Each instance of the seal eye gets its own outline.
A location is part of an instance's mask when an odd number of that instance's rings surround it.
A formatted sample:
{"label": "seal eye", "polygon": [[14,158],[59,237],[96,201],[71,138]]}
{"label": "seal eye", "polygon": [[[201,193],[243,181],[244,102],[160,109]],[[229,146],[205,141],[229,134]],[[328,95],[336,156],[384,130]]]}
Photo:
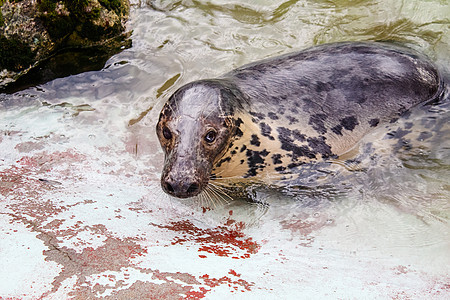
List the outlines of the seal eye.
{"label": "seal eye", "polygon": [[208,143],[213,143],[215,141],[217,134],[215,130],[211,130],[209,131],[208,131],[204,137],[204,140]]}
{"label": "seal eye", "polygon": [[163,135],[165,139],[170,140],[172,139],[172,134],[170,130],[167,126],[164,126],[162,130]]}

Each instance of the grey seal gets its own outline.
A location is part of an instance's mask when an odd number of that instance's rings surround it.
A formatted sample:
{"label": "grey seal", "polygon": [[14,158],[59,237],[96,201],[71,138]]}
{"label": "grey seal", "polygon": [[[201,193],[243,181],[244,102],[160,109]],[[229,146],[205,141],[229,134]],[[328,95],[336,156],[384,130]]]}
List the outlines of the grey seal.
{"label": "grey seal", "polygon": [[391,122],[414,106],[434,99],[442,93],[443,83],[438,69],[425,57],[409,49],[384,43],[368,42],[346,42],[342,43],[327,44],[245,65],[218,78],[194,81],[179,88],[168,100],[162,109],[156,129],[165,157],[161,180],[162,189],[170,195],[181,198],[197,196],[211,185],[219,185],[225,181],[249,184],[257,182],[278,185],[301,181],[309,178],[307,170],[314,169],[314,165],[335,160],[344,155],[368,132],[386,122]]}

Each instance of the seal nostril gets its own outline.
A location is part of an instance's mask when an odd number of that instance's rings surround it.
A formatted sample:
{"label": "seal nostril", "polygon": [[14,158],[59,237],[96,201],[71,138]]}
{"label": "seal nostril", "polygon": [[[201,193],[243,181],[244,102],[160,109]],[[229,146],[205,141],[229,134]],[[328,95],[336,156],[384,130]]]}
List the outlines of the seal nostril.
{"label": "seal nostril", "polygon": [[192,184],[191,184],[187,190],[187,193],[195,193],[199,188],[198,184],[194,183]]}
{"label": "seal nostril", "polygon": [[174,190],[171,184],[170,184],[166,182],[165,184],[167,191],[173,193],[174,191]]}

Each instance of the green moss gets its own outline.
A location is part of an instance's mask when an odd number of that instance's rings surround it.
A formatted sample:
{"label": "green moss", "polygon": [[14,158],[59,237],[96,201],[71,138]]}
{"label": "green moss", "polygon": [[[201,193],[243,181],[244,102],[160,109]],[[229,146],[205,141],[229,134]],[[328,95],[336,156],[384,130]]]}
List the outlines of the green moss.
{"label": "green moss", "polygon": [[113,10],[117,15],[120,15],[123,11],[125,8],[121,0],[99,0],[99,3],[103,6],[109,10]]}
{"label": "green moss", "polygon": [[94,7],[90,13],[90,18],[93,19],[98,19],[100,17],[101,9],[99,7],[95,7],[95,9]]}
{"label": "green moss", "polygon": [[39,4],[38,5],[40,11],[43,12],[48,12],[50,13],[55,11],[56,7],[56,1],[54,0],[41,0]]}
{"label": "green moss", "polygon": [[[55,41],[60,41],[65,40],[63,46],[75,46],[85,44],[84,38],[93,41],[98,41],[107,37],[111,37],[119,33],[123,30],[120,23],[112,27],[95,25],[95,21],[100,17],[101,11],[101,7],[95,7],[88,12],[86,11],[86,7],[92,0],[61,0],[69,14],[61,14],[56,12],[58,0],[41,0],[38,5],[41,12],[40,18],[51,37]],[[126,10],[123,0],[100,0],[99,3],[106,9],[115,11],[119,15]]]}
{"label": "green moss", "polygon": [[98,26],[90,22],[87,22],[83,23],[82,27],[79,33],[81,37],[87,38],[90,40],[94,41],[98,41],[106,37],[109,37],[115,34],[119,31],[119,29],[115,27],[106,27]]}
{"label": "green moss", "polygon": [[2,13],[1,7],[3,6],[4,1],[2,0],[0,0],[0,26],[1,28],[4,24],[4,19]]}
{"label": "green moss", "polygon": [[52,13],[48,13],[45,15],[41,16],[41,20],[42,20],[46,28],[52,39],[57,40],[63,38],[72,32],[75,28],[75,20],[69,16],[60,16],[54,12]]}
{"label": "green moss", "polygon": [[85,15],[85,8],[89,3],[91,1],[87,0],[65,0],[64,3],[69,10],[71,12],[77,16],[83,18]]}
{"label": "green moss", "polygon": [[[64,5],[70,12],[71,13],[78,17],[83,18],[86,16],[85,7],[89,4],[90,0],[65,0],[63,1],[62,1]],[[41,0],[38,5],[40,11],[42,12],[51,13],[55,12],[58,0]]]}
{"label": "green moss", "polygon": [[4,36],[0,36],[0,70],[6,69],[14,71],[20,71],[27,68],[32,64],[35,57],[35,53],[33,53],[30,47],[21,41],[16,39],[8,39]]}
{"label": "green moss", "polygon": [[39,9],[42,13],[40,18],[43,22],[44,26],[47,30],[53,40],[59,40],[71,34],[76,28],[77,24],[81,23],[80,18],[84,15],[82,11],[85,7],[89,0],[64,1],[64,4],[69,11],[69,15],[64,15],[56,13],[56,7],[58,0],[42,0],[39,4]]}

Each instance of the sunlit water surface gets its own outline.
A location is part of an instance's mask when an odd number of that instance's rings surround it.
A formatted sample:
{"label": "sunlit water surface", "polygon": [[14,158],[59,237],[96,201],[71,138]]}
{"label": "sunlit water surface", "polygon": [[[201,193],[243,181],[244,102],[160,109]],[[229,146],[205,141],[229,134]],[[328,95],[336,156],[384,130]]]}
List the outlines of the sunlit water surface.
{"label": "sunlit water surface", "polygon": [[[244,1],[208,1],[134,1],[129,28],[132,32],[133,46],[112,57],[102,70],[59,79],[12,95],[1,95],[0,127],[1,167],[5,169],[15,164],[21,154],[31,156],[41,152],[74,151],[87,157],[89,164],[84,161],[74,168],[78,171],[66,178],[48,173],[36,175],[47,180],[56,180],[66,189],[81,197],[102,199],[103,195],[117,193],[148,210],[163,208],[161,215],[154,223],[183,218],[205,226],[216,226],[228,218],[230,210],[234,219],[245,222],[245,233],[263,244],[261,253],[278,251],[287,257],[288,265],[273,271],[277,278],[269,280],[275,291],[288,293],[284,283],[294,276],[302,278],[304,292],[319,295],[322,274],[316,270],[332,269],[328,278],[335,278],[337,287],[348,287],[333,295],[350,296],[352,286],[362,284],[356,279],[340,279],[346,271],[354,277],[379,278],[379,282],[366,290],[389,289],[390,285],[379,277],[406,274],[404,285],[414,291],[412,286],[423,280],[437,280],[435,289],[448,284],[450,259],[450,158],[449,101],[431,107],[415,109],[412,117],[417,123],[428,118],[442,123],[442,129],[432,144],[418,144],[411,151],[392,156],[380,145],[385,158],[369,171],[355,172],[354,180],[346,191],[307,191],[290,195],[259,188],[250,191],[256,204],[241,200],[230,201],[225,197],[210,203],[194,200],[171,199],[160,190],[159,179],[163,157],[154,130],[160,108],[171,93],[184,84],[197,79],[216,77],[246,63],[329,42],[371,40],[397,41],[428,55],[448,77],[450,64],[449,2],[440,0],[428,1],[387,0],[373,1]],[[254,263],[270,270],[270,265],[261,258]],[[379,132],[369,137],[376,145]],[[445,291],[433,295],[445,297]],[[260,267],[253,272],[264,272]],[[392,281],[400,285],[402,280]]]}

